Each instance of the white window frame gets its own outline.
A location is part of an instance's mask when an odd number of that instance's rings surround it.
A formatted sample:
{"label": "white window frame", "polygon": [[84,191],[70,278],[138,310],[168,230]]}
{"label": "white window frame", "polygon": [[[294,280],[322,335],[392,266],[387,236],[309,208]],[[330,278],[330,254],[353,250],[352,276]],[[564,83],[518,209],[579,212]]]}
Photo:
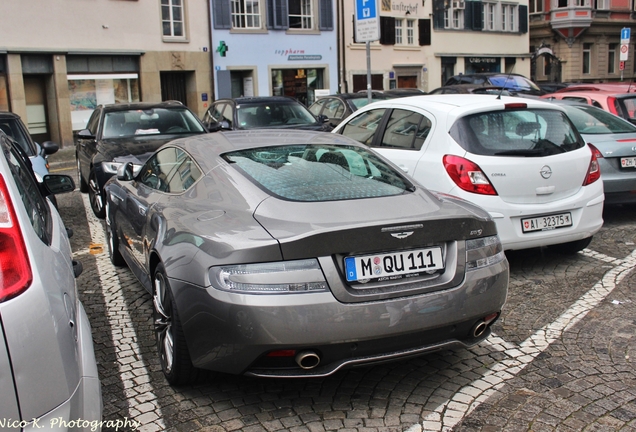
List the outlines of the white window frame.
{"label": "white window frame", "polygon": [[411,19],[407,19],[406,22],[407,23],[406,30],[406,41],[407,45],[414,45],[415,43],[415,20]]}
{"label": "white window frame", "polygon": [[582,74],[587,75],[591,75],[591,63],[593,43],[583,43],[582,67]]}
{"label": "white window frame", "polygon": [[261,15],[261,0],[231,0],[231,9],[232,29],[238,29],[257,30],[262,28],[263,19]]}
{"label": "white window frame", "polygon": [[[162,31],[163,39],[167,41],[181,41],[186,40],[185,3],[185,0],[161,0],[162,22]],[[176,24],[181,24],[181,34],[176,34],[175,30]],[[169,24],[170,33],[165,35],[165,24]],[[179,11],[181,15],[181,19],[175,18],[176,12]]]}
{"label": "white window frame", "polygon": [[617,53],[619,46],[619,44],[615,43],[609,43],[608,46],[608,68],[607,70],[608,74],[616,74]]}
{"label": "white window frame", "polygon": [[405,20],[403,19],[396,18],[395,21],[395,44],[398,45],[402,45],[403,43],[403,25]]}
{"label": "white window frame", "polygon": [[529,0],[529,12],[530,14],[537,13],[542,13],[543,11],[543,1],[545,0]]}
{"label": "white window frame", "polygon": [[[288,7],[288,13],[290,24],[290,30],[314,30],[316,21],[314,8],[315,4],[314,0],[289,0]],[[300,14],[291,14],[291,6],[292,2],[299,4],[300,8]],[[301,27],[291,27],[291,22],[292,18],[299,18],[301,23]]]}
{"label": "white window frame", "polygon": [[596,9],[599,10],[609,10],[610,8],[610,0],[596,0]]}
{"label": "white window frame", "polygon": [[511,4],[501,3],[501,30],[505,32],[516,32],[518,27],[517,18],[517,5]]}
{"label": "white window frame", "polygon": [[482,16],[483,30],[488,31],[493,31],[497,30],[496,17],[497,3],[492,3],[484,2],[482,8]]}
{"label": "white window frame", "polygon": [[451,0],[450,7],[444,11],[444,27],[447,29],[464,29],[464,9],[457,9],[453,8]]}

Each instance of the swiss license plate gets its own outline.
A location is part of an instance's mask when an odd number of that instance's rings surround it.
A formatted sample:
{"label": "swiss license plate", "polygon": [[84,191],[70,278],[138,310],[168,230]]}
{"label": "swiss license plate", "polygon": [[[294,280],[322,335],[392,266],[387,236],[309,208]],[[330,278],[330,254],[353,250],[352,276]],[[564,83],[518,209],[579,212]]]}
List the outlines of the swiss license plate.
{"label": "swiss license plate", "polygon": [[570,226],[572,225],[571,212],[560,214],[523,219],[521,220],[522,226],[522,230],[524,233],[536,231],[545,231]]}
{"label": "swiss license plate", "polygon": [[621,158],[621,167],[624,168],[636,168],[636,157],[623,157],[625,158]]}
{"label": "swiss license plate", "polygon": [[429,274],[444,269],[441,247],[433,247],[428,248],[382,254],[359,256],[350,256],[345,258],[346,279],[350,282],[365,281],[372,279],[378,281],[390,280],[416,276],[424,273]]}

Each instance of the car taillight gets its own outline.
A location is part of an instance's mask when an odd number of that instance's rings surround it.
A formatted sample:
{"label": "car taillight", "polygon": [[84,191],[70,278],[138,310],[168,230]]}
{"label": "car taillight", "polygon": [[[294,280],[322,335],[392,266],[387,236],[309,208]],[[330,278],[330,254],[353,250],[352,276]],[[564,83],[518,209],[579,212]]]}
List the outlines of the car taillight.
{"label": "car taillight", "polygon": [[603,158],[602,153],[593,145],[588,143],[588,145],[591,150],[592,156],[586,177],[583,186],[585,186],[593,183],[599,179],[601,175],[600,166],[599,168],[598,159]]}
{"label": "car taillight", "polygon": [[0,174],[0,302],[7,300],[20,294],[26,290],[30,285],[32,280],[32,273],[24,241],[4,178]]}
{"label": "car taillight", "polygon": [[609,96],[607,100],[607,103],[609,111],[613,114],[620,116],[617,105],[618,105],[617,99],[614,97]]}
{"label": "car taillight", "polygon": [[473,193],[487,195],[497,195],[497,193],[485,174],[478,165],[462,157],[450,155],[445,155],[443,158],[444,167],[451,178],[462,190]]}

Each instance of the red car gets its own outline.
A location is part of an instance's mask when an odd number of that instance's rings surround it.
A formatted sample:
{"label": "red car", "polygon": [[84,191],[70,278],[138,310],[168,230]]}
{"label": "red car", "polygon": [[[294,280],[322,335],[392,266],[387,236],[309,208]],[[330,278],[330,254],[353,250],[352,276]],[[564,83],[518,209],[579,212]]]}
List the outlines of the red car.
{"label": "red car", "polygon": [[636,93],[626,93],[627,87],[621,89],[617,91],[599,90],[590,89],[584,90],[572,90],[568,87],[567,91],[562,90],[557,92],[541,96],[541,98],[553,100],[567,100],[585,103],[605,110],[636,124],[635,111],[636,113]]}

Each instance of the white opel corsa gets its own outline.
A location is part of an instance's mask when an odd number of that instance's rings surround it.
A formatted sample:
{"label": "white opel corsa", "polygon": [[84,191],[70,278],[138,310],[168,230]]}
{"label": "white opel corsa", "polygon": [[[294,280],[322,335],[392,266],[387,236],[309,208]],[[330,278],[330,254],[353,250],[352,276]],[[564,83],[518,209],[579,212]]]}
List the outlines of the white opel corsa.
{"label": "white opel corsa", "polygon": [[389,159],[429,189],[463,198],[485,208],[496,221],[498,232],[505,249],[509,250],[548,246],[565,253],[574,253],[585,248],[603,224],[602,214],[604,201],[603,184],[596,155],[575,129],[562,108],[539,100],[504,96],[463,94],[459,95],[428,95],[380,101],[367,105],[344,120],[333,132],[345,135],[370,146]]}

